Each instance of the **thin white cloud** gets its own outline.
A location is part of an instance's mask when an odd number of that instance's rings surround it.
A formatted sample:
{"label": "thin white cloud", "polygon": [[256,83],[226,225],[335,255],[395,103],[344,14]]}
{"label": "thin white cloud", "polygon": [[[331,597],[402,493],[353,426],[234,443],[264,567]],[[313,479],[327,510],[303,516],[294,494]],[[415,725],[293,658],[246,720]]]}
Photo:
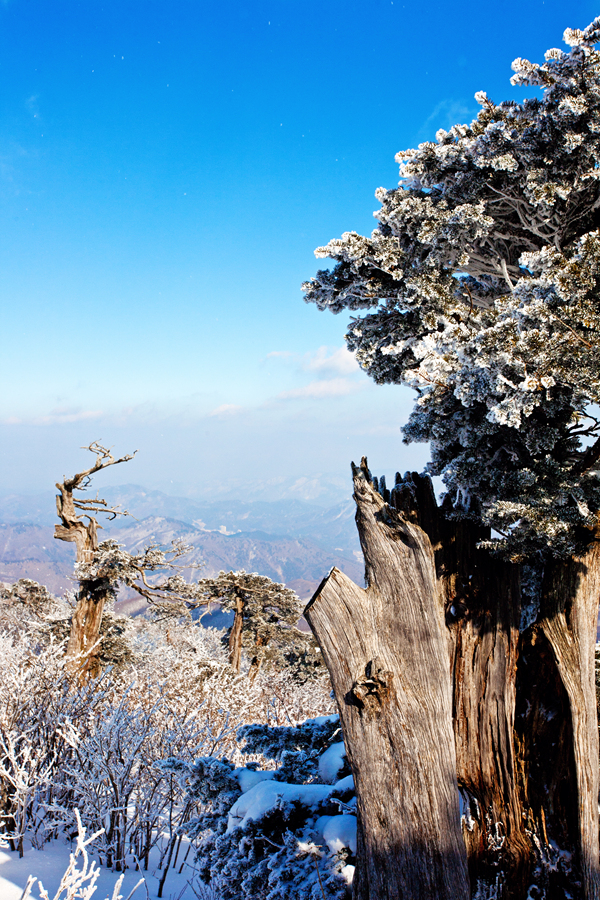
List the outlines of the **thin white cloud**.
{"label": "thin white cloud", "polygon": [[9,417],[2,420],[2,423],[8,425],[46,425],[67,424],[82,421],[96,419],[102,416],[103,412],[99,410],[85,410],[81,411],[61,410],[55,410],[48,414],[34,417]]}
{"label": "thin white cloud", "polygon": [[448,130],[455,124],[471,120],[475,113],[475,107],[474,103],[467,104],[462,100],[447,98],[439,102],[434,108],[428,117],[423,122],[418,131],[418,136],[432,141],[432,132],[435,134],[440,128]]}
{"label": "thin white cloud", "polygon": [[327,346],[322,346],[315,350],[301,355],[290,351],[273,351],[267,354],[264,360],[275,359],[296,366],[300,371],[316,373],[322,377],[345,376],[361,371],[354,355],[345,347],[332,348]]}
{"label": "thin white cloud", "polygon": [[242,407],[238,405],[232,404],[223,404],[211,411],[208,415],[212,417],[219,416],[226,416],[235,414],[241,411]]}
{"label": "thin white cloud", "polygon": [[345,347],[338,348],[329,353],[329,349],[325,346],[321,346],[316,352],[309,354],[305,357],[305,367],[308,371],[325,372],[329,372],[344,376],[360,371],[360,368],[353,353],[352,353]]}
{"label": "thin white cloud", "polygon": [[331,397],[337,397],[347,395],[361,390],[363,385],[351,379],[339,377],[333,379],[314,381],[305,386],[286,391],[279,394],[276,399],[284,400],[291,399],[321,399]]}
{"label": "thin white cloud", "polygon": [[291,358],[294,354],[290,351],[271,351],[266,355],[265,359],[276,358]]}

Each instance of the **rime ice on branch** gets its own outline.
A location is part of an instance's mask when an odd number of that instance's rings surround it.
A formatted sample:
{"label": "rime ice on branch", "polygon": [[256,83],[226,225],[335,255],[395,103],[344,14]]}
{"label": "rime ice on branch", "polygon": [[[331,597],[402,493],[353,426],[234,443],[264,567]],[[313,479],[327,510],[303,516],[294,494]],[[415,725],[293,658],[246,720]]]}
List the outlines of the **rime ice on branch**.
{"label": "rime ice on branch", "polygon": [[469,512],[472,497],[484,519],[503,536],[503,550],[512,555],[543,548],[568,553],[578,545],[578,527],[592,527],[600,504],[600,425],[594,408],[600,401],[600,309],[597,290],[600,271],[600,54],[594,46],[600,37],[599,18],[583,31],[566,30],[567,52],[551,49],[540,66],[519,58],[513,64],[515,84],[539,86],[544,94],[524,101],[495,103],[482,91],[475,96],[482,108],[474,122],[438,131],[436,140],[398,154],[402,178],[398,189],[377,190],[379,227],[367,238],[351,232],[317,250],[315,255],[336,260],[335,269],[321,271],[304,286],[307,300],[333,312],[366,310],[352,320],[346,338],[360,364],[378,383],[407,383],[419,396],[404,432],[405,440],[431,442],[430,474],[441,475],[461,510]]}

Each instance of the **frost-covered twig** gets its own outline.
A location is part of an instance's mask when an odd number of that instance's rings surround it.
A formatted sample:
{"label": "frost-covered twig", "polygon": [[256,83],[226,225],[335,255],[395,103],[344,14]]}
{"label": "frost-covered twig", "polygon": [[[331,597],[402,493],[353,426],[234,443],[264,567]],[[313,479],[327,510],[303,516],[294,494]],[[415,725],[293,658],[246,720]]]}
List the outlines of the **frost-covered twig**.
{"label": "frost-covered twig", "polygon": [[[57,891],[52,900],[90,900],[96,890],[96,883],[100,873],[100,869],[92,860],[90,864],[87,847],[91,844],[102,834],[102,829],[86,838],[86,830],[81,821],[79,811],[75,810],[78,831],[77,835],[75,852],[70,854],[70,862],[62,877]],[[35,881],[39,880],[39,892],[40,900],[50,900],[50,896],[40,880],[33,876],[29,876],[25,889],[20,900],[28,900]],[[124,877],[122,874],[114,886],[111,900],[123,900],[120,891]],[[144,879],[140,880],[128,895],[126,900],[131,898]],[[77,866],[81,856],[81,869]]]}

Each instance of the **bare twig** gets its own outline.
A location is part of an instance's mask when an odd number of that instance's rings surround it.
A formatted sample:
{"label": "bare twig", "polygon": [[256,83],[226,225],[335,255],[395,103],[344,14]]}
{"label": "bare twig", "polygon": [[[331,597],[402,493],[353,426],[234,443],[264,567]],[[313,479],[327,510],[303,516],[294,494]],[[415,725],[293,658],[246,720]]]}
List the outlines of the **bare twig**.
{"label": "bare twig", "polygon": [[558,321],[572,333],[575,338],[583,344],[589,349],[593,349],[592,345],[578,334],[570,325],[558,316],[555,312],[548,310],[549,314]]}

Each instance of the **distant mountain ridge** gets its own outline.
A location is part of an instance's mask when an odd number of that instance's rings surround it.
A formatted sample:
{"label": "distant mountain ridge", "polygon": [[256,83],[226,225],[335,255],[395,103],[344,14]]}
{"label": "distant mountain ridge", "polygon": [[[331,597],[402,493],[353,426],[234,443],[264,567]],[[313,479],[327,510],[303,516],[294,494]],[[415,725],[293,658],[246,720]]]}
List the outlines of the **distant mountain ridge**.
{"label": "distant mountain ridge", "polygon": [[[254,501],[225,500],[198,501],[147,490],[137,484],[106,488],[102,493],[110,505],[120,505],[135,517],[122,517],[112,522],[104,521],[100,539],[113,537],[131,551],[140,550],[149,543],[169,544],[173,539],[182,540],[193,548],[188,558],[190,563],[204,563],[203,569],[187,572],[191,578],[214,575],[221,569],[247,569],[286,583],[304,597],[309,597],[333,565],[361,584],[364,569],[354,522],[354,505],[351,500],[326,508],[300,500]],[[53,539],[53,527],[57,520],[54,510],[54,493],[49,492],[32,496],[9,494],[0,497],[0,581],[14,581],[21,577],[29,577],[46,584],[51,590],[60,593],[69,588],[74,556],[74,548]]]}
{"label": "distant mountain ridge", "polygon": [[50,591],[58,595],[74,588],[74,583],[68,579],[73,572],[74,556],[74,548],[53,538],[53,528],[29,523],[0,523],[0,581],[12,583],[21,578],[29,578],[47,586]]}
{"label": "distant mountain ridge", "polygon": [[[198,491],[188,490],[170,492],[156,489],[151,489],[132,483],[115,486],[103,486],[101,480],[94,481],[89,493],[94,495],[97,488],[101,496],[112,501],[117,494],[137,509],[130,510],[140,518],[150,515],[160,514],[189,520],[188,512],[194,508],[233,507],[243,505],[285,503],[291,507],[296,503],[323,510],[348,501],[352,493],[351,478],[345,479],[335,475],[315,475],[310,477],[276,478],[261,481],[238,477],[224,481],[215,479]],[[21,493],[0,488],[0,521],[23,521],[23,513],[27,511],[27,520],[35,524],[51,524],[55,513],[54,490]]]}

